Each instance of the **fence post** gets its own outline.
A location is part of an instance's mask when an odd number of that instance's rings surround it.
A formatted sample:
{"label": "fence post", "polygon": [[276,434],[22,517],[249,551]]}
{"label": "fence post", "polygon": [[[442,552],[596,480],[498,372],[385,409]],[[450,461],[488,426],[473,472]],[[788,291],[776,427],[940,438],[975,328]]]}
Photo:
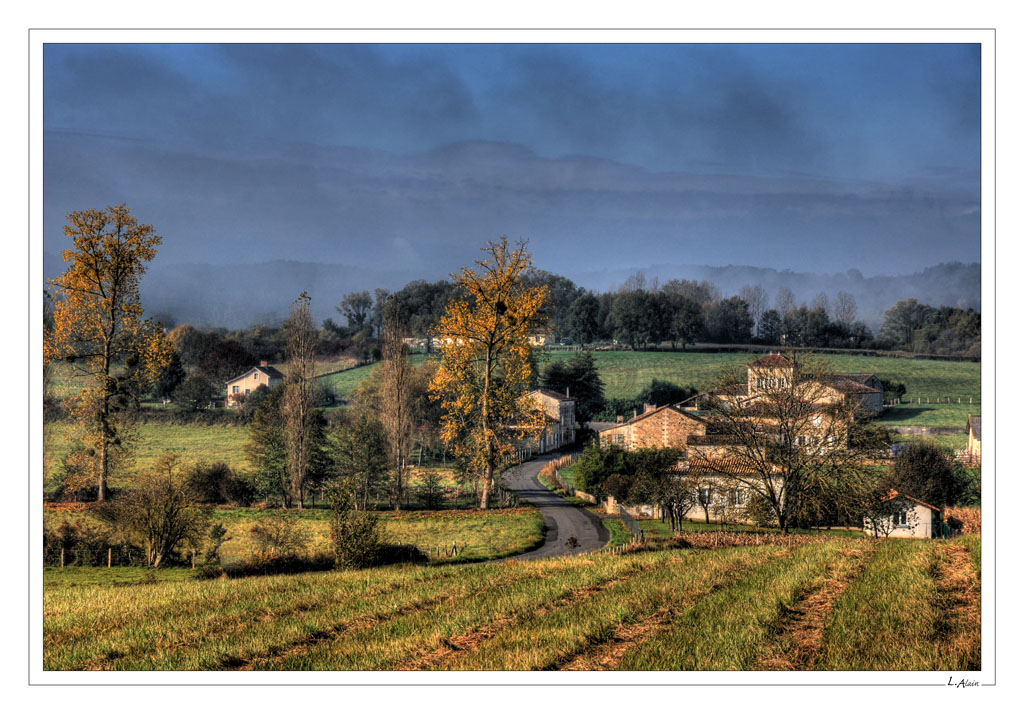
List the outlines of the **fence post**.
{"label": "fence post", "polygon": [[112,555],[112,550],[109,546],[108,549],[108,562],[107,567],[109,568],[111,567]]}
{"label": "fence post", "polygon": [[60,555],[60,567],[64,568],[65,564],[65,550],[63,545],[61,546]]}

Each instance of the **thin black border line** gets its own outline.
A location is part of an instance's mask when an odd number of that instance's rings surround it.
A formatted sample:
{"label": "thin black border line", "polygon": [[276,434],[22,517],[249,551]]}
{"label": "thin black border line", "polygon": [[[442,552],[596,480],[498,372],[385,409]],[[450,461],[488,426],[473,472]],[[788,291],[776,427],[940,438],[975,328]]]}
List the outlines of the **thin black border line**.
{"label": "thin black border line", "polygon": [[[387,32],[698,32],[930,32],[992,32],[992,208],[992,411],[996,410],[995,378],[997,357],[995,326],[996,250],[996,168],[997,110],[996,75],[997,71],[996,32],[994,28],[641,28],[28,28],[28,145],[29,183],[28,187],[29,249],[29,371],[28,390],[30,415],[32,408],[32,153],[32,33],[37,32]],[[914,682],[858,683],[803,682],[754,683],[669,682],[633,683],[441,683],[331,683],[311,682],[205,683],[111,682],[32,682],[32,660],[30,656],[28,663],[28,686],[483,686],[788,686],[947,686],[941,683],[931,684]],[[997,682],[996,633],[996,569],[992,568],[992,597],[992,682],[982,682],[980,686],[995,686]],[[32,501],[30,497],[28,527],[29,608],[32,608]],[[731,43],[725,42],[693,43],[665,42],[672,44],[886,44],[866,42],[842,42],[799,43],[767,42]],[[28,431],[30,465],[32,461],[32,421],[30,417]],[[32,617],[27,623],[30,654],[32,646]],[[994,465],[992,465],[992,503],[996,499]],[[992,559],[996,558],[996,539],[992,536]],[[596,42],[595,44],[631,44],[627,43]],[[995,529],[995,510],[993,506],[992,525]],[[32,477],[30,468],[29,483],[31,496]],[[190,42],[160,44],[204,44]]]}

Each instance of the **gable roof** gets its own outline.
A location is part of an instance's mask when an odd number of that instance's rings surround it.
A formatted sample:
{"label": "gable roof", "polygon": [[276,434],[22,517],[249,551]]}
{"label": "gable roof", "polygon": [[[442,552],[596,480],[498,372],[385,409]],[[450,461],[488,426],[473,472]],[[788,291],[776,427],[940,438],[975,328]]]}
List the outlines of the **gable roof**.
{"label": "gable roof", "polygon": [[748,364],[748,367],[759,368],[793,368],[792,362],[785,357],[779,354],[769,354]]}
{"label": "gable roof", "polygon": [[936,507],[905,494],[900,493],[896,490],[892,488],[886,496],[881,499],[884,501],[888,501],[897,498],[902,498],[926,507],[939,513],[940,509]]}
{"label": "gable roof", "polygon": [[981,415],[976,416],[969,416],[969,430],[977,441],[981,442]]}
{"label": "gable roof", "polygon": [[234,382],[246,377],[255,371],[259,371],[267,375],[271,379],[279,379],[283,380],[285,376],[282,372],[271,366],[261,366],[263,365],[251,368],[246,372],[236,377],[226,381],[227,384]]}
{"label": "gable roof", "polygon": [[686,411],[673,404],[669,404],[653,409],[637,415],[630,419],[620,424],[616,424],[616,427],[624,426],[634,424],[654,415],[665,411],[665,410],[704,424],[704,420],[697,416],[691,411]]}
{"label": "gable roof", "polygon": [[872,388],[861,382],[849,378],[849,375],[835,375],[830,378],[823,379],[823,383],[844,394],[869,393],[879,393],[879,390]]}
{"label": "gable roof", "polygon": [[548,389],[540,388],[541,389],[532,390],[529,394],[540,394],[559,401],[577,401],[576,398],[570,397]]}
{"label": "gable roof", "polygon": [[865,384],[873,378],[878,379],[876,375],[872,373],[860,373],[856,374],[836,374],[836,378],[844,378],[863,384]]}

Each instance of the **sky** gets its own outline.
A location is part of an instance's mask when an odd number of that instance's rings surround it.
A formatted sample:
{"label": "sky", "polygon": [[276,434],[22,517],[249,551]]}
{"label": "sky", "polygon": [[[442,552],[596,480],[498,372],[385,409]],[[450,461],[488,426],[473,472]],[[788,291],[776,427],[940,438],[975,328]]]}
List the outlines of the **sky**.
{"label": "sky", "polygon": [[249,264],[283,259],[402,271],[435,280],[479,257],[478,248],[502,235],[528,239],[537,266],[572,277],[632,265],[745,265],[828,273],[857,269],[868,275],[909,273],[945,261],[980,262],[980,50],[976,44],[646,45],[441,45],[47,44],[44,50],[44,251],[56,255],[64,247],[63,220],[69,211],[125,203],[165,239],[157,260],[163,263]]}

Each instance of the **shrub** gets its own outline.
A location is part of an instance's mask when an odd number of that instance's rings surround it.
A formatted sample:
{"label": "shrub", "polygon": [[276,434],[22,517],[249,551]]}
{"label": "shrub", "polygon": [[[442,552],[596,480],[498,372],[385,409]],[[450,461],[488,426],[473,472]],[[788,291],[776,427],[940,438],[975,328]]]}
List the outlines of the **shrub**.
{"label": "shrub", "polygon": [[331,570],[335,567],[335,561],[331,556],[324,554],[316,554],[311,556],[289,555],[273,557],[254,557],[241,564],[230,565],[221,569],[224,575],[230,578],[263,575],[274,575]]}
{"label": "shrub", "polygon": [[228,465],[222,462],[216,462],[212,464],[201,463],[194,466],[188,472],[189,485],[194,491],[198,500],[204,503],[233,503],[240,506],[249,506],[255,498],[256,488],[251,476],[235,474]]}
{"label": "shrub", "polygon": [[340,568],[362,568],[378,564],[383,547],[381,526],[379,516],[373,512],[349,510],[335,513],[332,519],[331,534],[334,545],[336,565]]}
{"label": "shrub", "polygon": [[328,485],[328,493],[331,510],[331,538],[333,542],[336,566],[340,568],[360,568],[375,565],[381,557],[385,545],[379,516],[372,512],[355,510],[356,499],[349,485],[338,480]]}
{"label": "shrub", "polygon": [[263,560],[295,556],[299,555],[300,551],[304,550],[309,539],[309,534],[295,516],[287,516],[279,514],[275,514],[262,519],[251,527],[250,531],[254,546],[254,558]]}
{"label": "shrub", "polygon": [[76,522],[65,521],[55,528],[44,523],[44,565],[53,566],[60,566],[62,549],[64,565],[87,566],[104,566],[108,564],[108,556],[111,565],[122,566],[138,565],[145,562],[145,554],[141,549],[121,541],[114,532],[106,528],[83,521]]}
{"label": "shrub", "polygon": [[[954,506],[946,509],[947,522],[954,528],[958,528],[963,534],[981,534],[981,509],[977,507]],[[957,521],[960,525],[955,525],[953,521]]]}
{"label": "shrub", "polygon": [[194,551],[203,539],[209,525],[210,509],[199,504],[177,455],[166,454],[157,461],[154,467],[137,478],[134,487],[125,494],[105,504],[96,513],[130,542],[145,550],[147,564],[157,568],[176,559],[178,547],[191,546]]}
{"label": "shrub", "polygon": [[401,563],[422,563],[426,562],[430,559],[414,545],[406,544],[385,544],[379,547],[375,565],[385,565]]}

